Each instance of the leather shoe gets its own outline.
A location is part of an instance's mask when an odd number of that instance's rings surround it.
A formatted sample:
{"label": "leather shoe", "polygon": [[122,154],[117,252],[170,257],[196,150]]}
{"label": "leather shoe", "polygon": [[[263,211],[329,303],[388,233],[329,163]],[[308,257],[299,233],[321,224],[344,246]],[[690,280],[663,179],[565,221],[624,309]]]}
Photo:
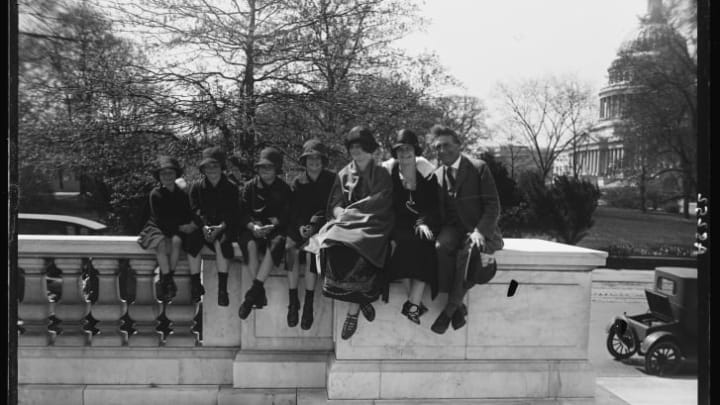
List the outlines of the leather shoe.
{"label": "leather shoe", "polygon": [[452,317],[451,322],[452,326],[454,330],[460,329],[462,327],[466,324],[466,320],[467,310],[466,306],[463,304],[455,311]]}
{"label": "leather shoe", "polygon": [[349,339],[355,332],[357,328],[358,320],[358,314],[352,315],[348,314],[345,321],[342,329],[341,338],[345,340]]}
{"label": "leather shoe", "polygon": [[192,302],[196,303],[201,301],[201,297],[205,294],[205,290],[202,284],[198,282],[192,282],[191,287],[191,298]]}
{"label": "leather shoe", "polygon": [[218,306],[227,307],[229,304],[229,300],[228,293],[225,291],[219,291],[217,301],[218,299]]}
{"label": "leather shoe", "polygon": [[252,310],[252,304],[250,304],[246,301],[243,301],[239,308],[238,315],[241,318],[239,319],[246,320]]}
{"label": "leather shoe", "polygon": [[304,330],[309,330],[314,322],[313,309],[313,305],[312,301],[308,303],[307,299],[303,308],[302,316],[301,321],[301,328]]}
{"label": "leather shoe", "polygon": [[299,321],[299,302],[291,302],[291,303],[288,307],[287,319],[287,323],[289,327],[296,327]]}
{"label": "leather shoe", "polygon": [[438,334],[444,334],[450,325],[451,319],[444,311],[442,311],[431,327],[432,331]]}
{"label": "leather shoe", "polygon": [[375,310],[371,303],[366,303],[368,304],[361,304],[360,307],[361,312],[368,322],[372,322],[375,318],[376,315]]}

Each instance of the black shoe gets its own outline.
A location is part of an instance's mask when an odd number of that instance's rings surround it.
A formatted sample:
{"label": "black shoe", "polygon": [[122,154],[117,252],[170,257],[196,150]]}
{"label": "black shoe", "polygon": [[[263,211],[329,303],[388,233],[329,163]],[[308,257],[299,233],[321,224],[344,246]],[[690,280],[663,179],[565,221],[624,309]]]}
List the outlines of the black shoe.
{"label": "black shoe", "polygon": [[299,319],[300,302],[297,299],[295,302],[291,302],[288,306],[287,323],[289,327],[294,327],[298,325]]}
{"label": "black shoe", "polygon": [[314,320],[313,309],[313,305],[312,301],[306,300],[303,307],[303,311],[301,321],[301,328],[304,330],[309,330],[312,325]]}
{"label": "black shoe", "polygon": [[419,325],[420,323],[419,317],[421,313],[420,311],[420,307],[417,305],[410,303],[407,307],[407,311],[405,312],[405,316],[411,321],[414,323]]}
{"label": "black shoe", "polygon": [[444,334],[448,328],[451,321],[451,318],[443,311],[442,311],[431,327],[432,331],[439,334]]}
{"label": "black shoe", "polygon": [[156,301],[160,303],[166,303],[169,301],[167,292],[166,288],[166,284],[165,277],[161,275],[159,279],[154,283],[155,295]]}
{"label": "black shoe", "polygon": [[262,308],[267,304],[267,300],[264,289],[262,285],[254,282],[250,289],[246,292],[244,300],[240,306],[238,314],[241,319],[246,319],[249,315],[252,309],[257,308]]}
{"label": "black shoe", "polygon": [[[403,315],[407,316],[409,307],[413,305],[410,301],[406,301],[403,305],[402,312],[401,310],[402,315]],[[419,317],[425,314],[429,309],[421,302],[419,305],[419,313],[418,317]]]}
{"label": "black shoe", "polygon": [[252,310],[252,306],[245,301],[243,301],[239,308],[238,314],[240,318],[240,319],[245,320],[249,315]]}
{"label": "black shoe", "polygon": [[170,274],[166,275],[165,278],[165,290],[168,301],[172,301],[172,300],[177,294],[177,286],[174,280],[173,275],[171,272]]}
{"label": "black shoe", "polygon": [[361,312],[368,322],[372,322],[375,318],[375,312],[374,308],[371,303],[366,303],[368,304],[361,304],[360,307]]}
{"label": "black shoe", "polygon": [[200,302],[202,295],[206,294],[205,293],[205,290],[203,286],[199,281],[194,281],[194,279],[191,283],[191,300],[195,303]]}
{"label": "black shoe", "polygon": [[466,320],[467,310],[466,306],[463,304],[455,311],[452,317],[451,322],[453,329],[456,330],[462,328],[466,324]]}
{"label": "black shoe", "polygon": [[227,307],[229,304],[229,299],[227,291],[219,291],[218,294],[217,300],[218,306]]}
{"label": "black shoe", "polygon": [[352,315],[348,314],[345,321],[342,329],[341,338],[345,340],[349,339],[355,332],[357,330],[358,318],[358,314]]}

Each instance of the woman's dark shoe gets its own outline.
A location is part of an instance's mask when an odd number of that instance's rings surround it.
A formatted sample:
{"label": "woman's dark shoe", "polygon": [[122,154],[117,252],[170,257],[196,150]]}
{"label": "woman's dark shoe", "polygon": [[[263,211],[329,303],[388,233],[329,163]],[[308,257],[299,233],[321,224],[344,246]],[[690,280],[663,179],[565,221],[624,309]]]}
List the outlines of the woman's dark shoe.
{"label": "woman's dark shoe", "polygon": [[306,299],[303,308],[302,316],[301,321],[301,328],[304,330],[309,330],[312,325],[314,320],[313,311],[313,301]]}
{"label": "woman's dark shoe", "polygon": [[405,315],[408,319],[414,323],[419,325],[421,323],[420,322],[419,318],[421,313],[420,311],[420,307],[417,305],[411,303],[408,307],[406,312]]}
{"label": "woman's dark shoe", "polygon": [[374,308],[371,303],[366,303],[368,304],[361,304],[360,307],[361,312],[368,322],[372,322],[375,318],[376,313]]}
{"label": "woman's dark shoe", "polygon": [[260,308],[264,307],[267,303],[267,299],[265,295],[265,291],[263,286],[258,282],[254,282],[250,289],[246,292],[244,300],[241,304],[238,313],[239,317],[244,320],[248,317],[253,308]]}
{"label": "woman's dark shoe", "polygon": [[345,321],[342,329],[341,338],[345,340],[349,339],[355,332],[357,330],[358,318],[358,314],[353,314],[355,315],[348,314]]}
{"label": "woman's dark shoe", "polygon": [[295,301],[291,301],[288,307],[287,319],[287,323],[289,327],[294,327],[298,325],[299,319],[299,315],[300,305],[299,300],[296,299]]}
{"label": "woman's dark shoe", "polygon": [[218,305],[218,306],[227,307],[229,304],[229,297],[227,291],[220,291],[219,290],[217,299]]}
{"label": "woman's dark shoe", "polygon": [[165,289],[167,300],[170,301],[176,296],[177,292],[177,286],[174,280],[172,271],[170,273],[165,276]]}
{"label": "woman's dark shoe", "polygon": [[[401,313],[406,316],[407,316],[409,307],[413,305],[410,301],[406,301],[403,305],[403,307]],[[421,316],[424,314],[428,311],[428,308],[421,302],[419,305],[419,315],[417,316]]]}
{"label": "woman's dark shoe", "polygon": [[457,330],[464,326],[466,323],[467,308],[463,303],[454,313],[452,317],[451,322],[453,329]]}
{"label": "woman's dark shoe", "polygon": [[203,286],[198,279],[196,282],[196,280],[191,278],[191,300],[195,303],[200,302],[202,295],[204,295],[205,291],[204,287]]}
{"label": "woman's dark shoe", "polygon": [[451,318],[443,311],[442,311],[431,327],[432,331],[439,334],[444,334],[448,328],[451,321]]}

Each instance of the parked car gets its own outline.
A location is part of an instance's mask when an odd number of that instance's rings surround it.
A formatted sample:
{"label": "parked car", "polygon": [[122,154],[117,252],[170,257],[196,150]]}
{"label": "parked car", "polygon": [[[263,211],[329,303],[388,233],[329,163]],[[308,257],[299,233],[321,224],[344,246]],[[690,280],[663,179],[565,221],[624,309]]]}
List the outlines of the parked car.
{"label": "parked car", "polygon": [[93,235],[104,234],[107,229],[107,226],[99,222],[80,217],[63,215],[24,213],[18,213],[18,234],[33,234],[56,235]]}
{"label": "parked car", "polygon": [[677,267],[656,267],[653,290],[645,289],[649,310],[645,314],[616,316],[606,327],[607,335],[606,346],[611,355],[619,360],[628,359],[636,353],[645,356],[645,372],[655,375],[666,375],[676,373],[684,360],[697,359],[697,269]]}

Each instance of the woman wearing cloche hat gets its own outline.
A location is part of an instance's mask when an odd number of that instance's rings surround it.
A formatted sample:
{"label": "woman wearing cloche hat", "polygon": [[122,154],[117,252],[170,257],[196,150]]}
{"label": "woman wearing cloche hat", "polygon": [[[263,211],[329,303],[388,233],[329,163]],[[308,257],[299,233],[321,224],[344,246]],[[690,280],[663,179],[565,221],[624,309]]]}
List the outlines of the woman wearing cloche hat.
{"label": "woman wearing cloche hat", "polygon": [[315,234],[326,221],[325,212],[328,199],[336,174],[326,169],[328,162],[327,148],[319,139],[313,138],[304,143],[303,152],[299,159],[305,170],[293,180],[291,187],[293,193],[292,198],[290,220],[286,245],[286,269],[288,273],[289,301],[287,320],[288,326],[293,327],[297,325],[299,319],[300,302],[298,296],[298,289],[299,275],[301,266],[305,268],[305,292],[302,319],[299,324],[304,331],[310,329],[314,320],[313,310],[314,292],[317,276],[315,255],[302,249],[308,242],[310,237]]}
{"label": "woman wearing cloche hat", "polygon": [[251,274],[254,278],[252,285],[246,293],[238,312],[240,319],[246,319],[252,310],[263,308],[267,303],[264,284],[273,267],[279,266],[285,252],[285,239],[289,217],[291,194],[290,187],[278,175],[282,173],[283,159],[282,153],[274,147],[267,147],[262,150],[255,166],[257,175],[245,183],[241,200],[243,211],[240,223],[241,232],[239,239],[239,244]]}
{"label": "woman wearing cloche hat", "polygon": [[350,303],[341,335],[341,339],[349,339],[357,329],[359,311],[369,321],[375,320],[375,312],[371,303],[380,298],[384,285],[381,274],[389,254],[390,236],[394,221],[392,206],[392,181],[388,172],[375,161],[372,154],[378,147],[371,130],[359,125],[348,132],[345,144],[352,161],[338,173],[331,191],[326,215],[332,219],[318,232],[319,258],[325,276],[323,284],[323,295]]}

